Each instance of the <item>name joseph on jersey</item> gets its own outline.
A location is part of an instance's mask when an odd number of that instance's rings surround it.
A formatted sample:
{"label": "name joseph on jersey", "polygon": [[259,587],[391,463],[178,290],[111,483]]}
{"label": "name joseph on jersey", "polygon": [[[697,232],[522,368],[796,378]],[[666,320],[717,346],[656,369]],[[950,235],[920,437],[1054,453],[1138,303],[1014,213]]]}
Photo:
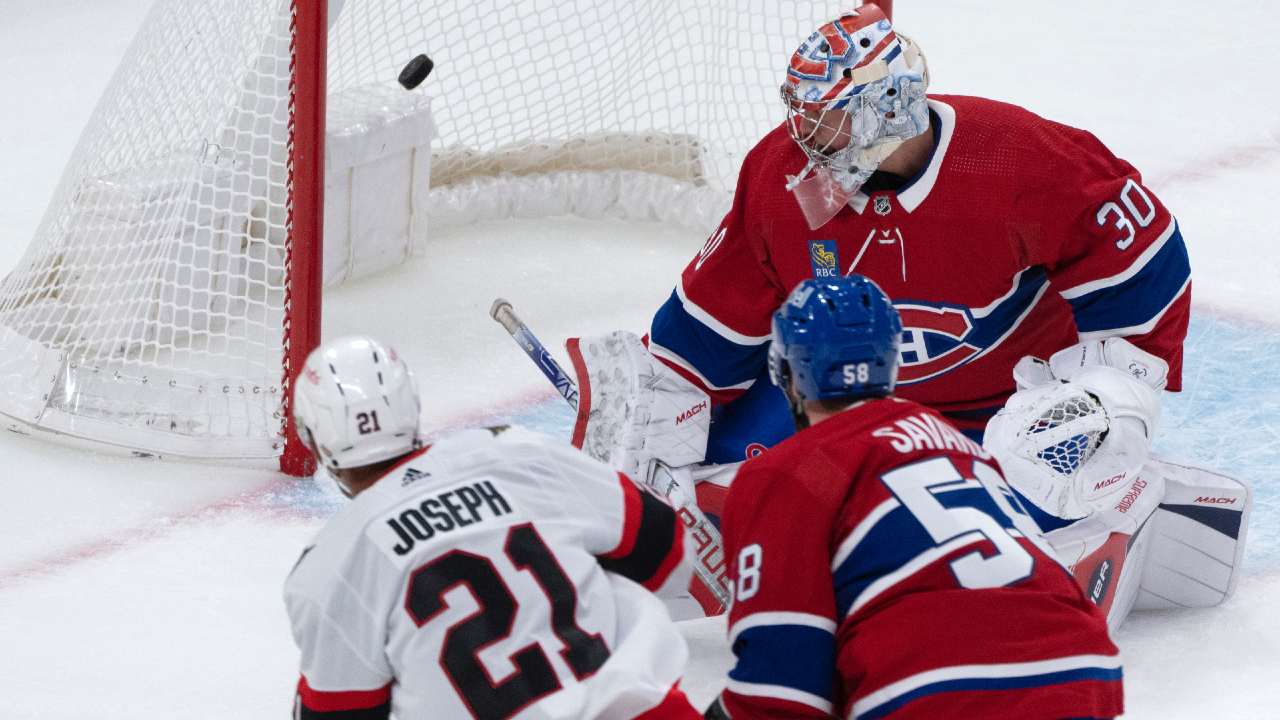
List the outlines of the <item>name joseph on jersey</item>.
{"label": "name joseph on jersey", "polygon": [[370,539],[400,568],[407,564],[409,555],[418,542],[429,540],[438,533],[447,533],[514,512],[511,503],[495,486],[493,480],[483,480],[456,487],[420,500],[416,497],[401,504],[371,523],[366,532]]}

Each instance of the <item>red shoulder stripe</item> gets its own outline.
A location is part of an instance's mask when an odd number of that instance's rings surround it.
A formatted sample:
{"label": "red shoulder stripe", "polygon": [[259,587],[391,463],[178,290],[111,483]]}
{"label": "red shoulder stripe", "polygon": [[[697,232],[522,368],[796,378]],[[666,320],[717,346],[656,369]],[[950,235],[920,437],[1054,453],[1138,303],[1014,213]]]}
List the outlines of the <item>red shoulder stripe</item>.
{"label": "red shoulder stripe", "polygon": [[626,476],[619,471],[618,476],[624,497],[625,513],[622,535],[618,546],[612,551],[600,557],[618,559],[625,557],[633,551],[639,532],[642,515],[642,501],[639,488]]}
{"label": "red shoulder stripe", "polygon": [[353,691],[321,691],[310,688],[304,675],[298,683],[297,691],[303,705],[310,710],[321,712],[329,712],[373,708],[389,701],[391,697],[391,683],[375,690]]}

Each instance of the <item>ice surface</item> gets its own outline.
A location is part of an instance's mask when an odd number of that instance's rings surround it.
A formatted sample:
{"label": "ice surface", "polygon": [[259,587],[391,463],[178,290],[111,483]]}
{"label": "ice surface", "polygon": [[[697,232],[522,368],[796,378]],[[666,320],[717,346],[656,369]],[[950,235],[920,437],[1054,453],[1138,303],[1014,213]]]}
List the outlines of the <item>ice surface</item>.
{"label": "ice surface", "polygon": [[[1185,392],[1166,396],[1156,450],[1250,479],[1256,492],[1245,575],[1234,598],[1218,609],[1136,614],[1116,635],[1125,656],[1127,718],[1275,718],[1280,702],[1280,392],[1280,245],[1273,207],[1280,188],[1280,6],[1268,0],[1034,3],[1010,1],[897,0],[897,19],[928,53],[935,91],[987,95],[1090,130],[1142,170],[1147,181],[1179,218],[1191,253],[1196,311],[1186,346]],[[342,503],[331,486],[289,480],[267,469],[121,458],[0,432],[0,718],[282,718],[288,715],[298,662],[280,596],[281,583],[305,542]],[[675,227],[557,219],[496,222],[437,235],[425,259],[326,294],[324,333],[372,332],[398,347],[420,376],[427,430],[514,421],[567,437],[573,415],[486,310],[496,296],[506,297],[547,346],[558,354],[565,337],[626,328],[640,333],[703,238]],[[149,0],[51,0],[5,4],[0,45],[0,275],[16,265],[102,88],[149,5]],[[683,625],[694,658],[683,685],[699,707],[711,701],[731,662],[719,618]]]}

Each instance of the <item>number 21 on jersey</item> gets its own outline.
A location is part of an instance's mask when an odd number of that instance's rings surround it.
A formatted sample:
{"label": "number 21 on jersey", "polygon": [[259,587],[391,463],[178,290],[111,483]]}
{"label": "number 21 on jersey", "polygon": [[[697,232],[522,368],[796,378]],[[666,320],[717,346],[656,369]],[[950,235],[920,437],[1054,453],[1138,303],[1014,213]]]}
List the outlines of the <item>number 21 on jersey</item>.
{"label": "number 21 on jersey", "polygon": [[[505,720],[535,701],[562,688],[562,683],[540,644],[535,640],[509,658],[517,672],[495,684],[477,655],[482,649],[511,635],[519,606],[490,558],[455,549],[416,569],[411,576],[405,607],[419,629],[430,622],[446,608],[445,594],[459,585],[467,586],[482,609],[446,629],[440,664],[476,720]],[[577,591],[533,526],[526,524],[510,528],[503,551],[517,569],[530,571],[551,603],[550,629],[565,646],[561,654],[578,681],[592,675],[611,655],[601,636],[590,634],[577,625]]]}

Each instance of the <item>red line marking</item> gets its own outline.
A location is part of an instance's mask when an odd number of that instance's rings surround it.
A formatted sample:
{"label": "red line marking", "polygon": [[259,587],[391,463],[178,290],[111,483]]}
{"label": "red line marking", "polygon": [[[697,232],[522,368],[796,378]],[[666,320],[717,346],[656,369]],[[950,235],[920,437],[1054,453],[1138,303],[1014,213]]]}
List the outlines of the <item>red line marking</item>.
{"label": "red line marking", "polygon": [[[0,590],[10,589],[28,581],[55,574],[61,571],[160,539],[178,529],[214,519],[229,510],[243,509],[262,515],[294,519],[312,517],[307,513],[263,505],[264,498],[276,494],[296,481],[281,474],[278,479],[270,481],[257,489],[226,498],[180,513],[153,518],[140,525],[111,532],[101,537],[83,542],[45,556],[0,569]],[[424,427],[423,434],[438,435],[476,425],[484,421],[560,397],[552,388],[521,394],[510,400],[500,402],[483,409],[451,416],[430,429]]]}
{"label": "red line marking", "polygon": [[1270,163],[1280,157],[1280,129],[1272,130],[1267,139],[1237,148],[1224,154],[1216,154],[1206,157],[1194,158],[1183,163],[1175,170],[1159,178],[1149,186],[1157,192],[1171,185],[1212,180],[1224,172],[1253,168]]}
{"label": "red line marking", "polygon": [[553,399],[562,399],[558,392],[549,387],[544,389],[525,392],[511,399],[498,402],[485,408],[456,414],[431,425],[424,425],[420,430],[420,434],[425,438],[437,437],[443,434],[480,425],[486,422]]}
{"label": "red line marking", "polygon": [[141,525],[112,532],[102,537],[87,541],[39,559],[28,561],[0,571],[0,589],[12,588],[25,580],[33,579],[135,547],[167,535],[180,527],[193,525],[197,522],[210,519],[223,512],[234,509],[249,509],[267,514],[287,516],[292,513],[260,506],[259,500],[287,485],[290,481],[272,481],[257,490],[216,501],[182,513],[154,518]]}

